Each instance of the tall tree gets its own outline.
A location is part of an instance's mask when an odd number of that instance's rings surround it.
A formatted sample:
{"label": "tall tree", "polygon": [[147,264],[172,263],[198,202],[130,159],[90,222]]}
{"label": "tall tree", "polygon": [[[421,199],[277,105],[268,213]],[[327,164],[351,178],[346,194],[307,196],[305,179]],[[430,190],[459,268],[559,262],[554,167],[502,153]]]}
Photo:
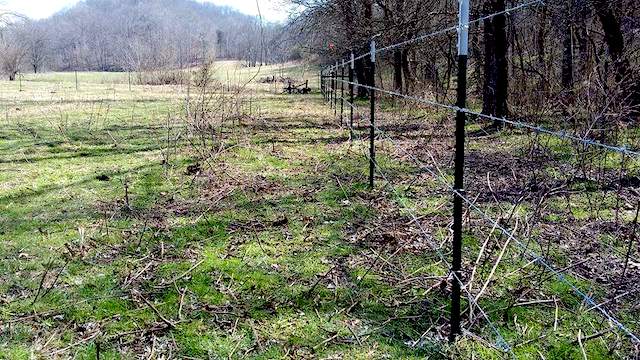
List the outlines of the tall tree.
{"label": "tall tree", "polygon": [[[508,80],[508,61],[507,57],[508,45],[506,33],[506,17],[502,14],[485,19],[483,23],[484,27],[483,31],[484,37],[484,75],[483,98],[483,113],[499,117],[506,116],[508,111],[507,104]],[[505,11],[505,0],[488,0],[484,2],[483,13],[487,15],[500,12]],[[499,127],[501,123],[496,121],[494,125]]]}
{"label": "tall tree", "polygon": [[631,64],[625,53],[625,45],[624,36],[619,18],[614,10],[616,5],[606,0],[595,0],[595,8],[604,33],[604,39],[608,49],[609,54],[613,63],[615,74],[615,78],[627,96],[630,104],[635,107],[640,107],[640,85],[636,80],[634,74],[631,69]]}
{"label": "tall tree", "polygon": [[563,89],[569,93],[573,92],[574,74],[574,63],[573,40],[573,27],[571,23],[567,18],[563,22],[564,25],[561,32],[562,36],[562,63],[561,80]]}
{"label": "tall tree", "polygon": [[25,48],[21,40],[18,26],[15,24],[11,24],[1,29],[0,34],[0,67],[3,73],[8,76],[9,81],[14,81],[17,75],[20,71],[21,66],[26,53]]}
{"label": "tall tree", "polygon": [[48,54],[48,41],[46,31],[39,23],[30,22],[25,25],[23,37],[26,54],[27,61],[33,72],[37,73],[42,67]]}

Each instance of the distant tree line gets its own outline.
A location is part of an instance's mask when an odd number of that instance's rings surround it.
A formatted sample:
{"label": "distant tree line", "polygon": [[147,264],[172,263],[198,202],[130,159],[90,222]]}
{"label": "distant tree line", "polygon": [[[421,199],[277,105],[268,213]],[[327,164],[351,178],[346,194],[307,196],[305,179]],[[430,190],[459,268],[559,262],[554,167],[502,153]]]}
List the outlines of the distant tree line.
{"label": "distant tree line", "polygon": [[5,13],[5,21],[0,24],[0,58],[3,72],[12,80],[19,71],[39,72],[45,69],[59,71],[83,70],[102,71],[147,71],[190,67],[211,59],[232,59],[243,60],[249,66],[280,61],[290,56],[287,49],[279,46],[275,40],[280,34],[282,26],[264,21],[256,17],[242,14],[229,8],[187,0],[86,0],[45,20],[34,21]]}

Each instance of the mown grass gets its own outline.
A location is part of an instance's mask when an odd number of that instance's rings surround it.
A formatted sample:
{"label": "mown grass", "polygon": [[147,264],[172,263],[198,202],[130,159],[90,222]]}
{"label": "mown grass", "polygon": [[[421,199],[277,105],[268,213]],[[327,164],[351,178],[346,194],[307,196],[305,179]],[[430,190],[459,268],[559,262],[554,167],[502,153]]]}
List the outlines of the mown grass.
{"label": "mown grass", "polygon": [[[0,273],[0,358],[15,359],[68,357],[81,359],[146,357],[264,359],[299,358],[355,359],[500,358],[505,355],[492,347],[498,340],[483,320],[468,329],[484,340],[466,336],[453,346],[445,340],[448,305],[447,266],[424,244],[413,250],[395,252],[403,240],[424,241],[414,228],[408,235],[396,234],[411,223],[406,208],[417,208],[420,218],[445,218],[449,215],[448,194],[433,192],[438,186],[406,182],[420,171],[409,163],[396,161],[389,143],[382,147],[377,161],[391,179],[402,183],[393,191],[381,185],[374,193],[367,190],[367,161],[359,152],[362,143],[349,144],[347,133],[327,112],[318,95],[290,96],[272,94],[273,85],[251,84],[261,118],[244,118],[240,125],[228,130],[227,149],[208,165],[181,141],[166,164],[167,136],[180,134],[184,89],[177,86],[133,86],[129,92],[126,74],[80,73],[80,92],[75,92],[75,74],[62,73],[26,76],[21,93],[14,83],[0,82],[5,115],[0,133]],[[552,333],[554,315],[545,304],[514,308],[506,299],[521,277],[503,277],[480,302],[509,344],[525,344],[513,350],[518,358],[538,358],[538,350],[549,360],[580,357],[574,331],[600,319],[585,311],[560,281],[547,281],[541,293],[558,295],[560,328]],[[465,259],[472,259],[484,240],[470,232],[465,238]],[[264,68],[263,72],[299,77],[307,70],[293,66]],[[591,359],[612,356],[598,340],[585,344]],[[447,242],[447,225],[435,222],[430,230],[436,242]],[[523,262],[500,265],[499,274],[512,274]],[[235,82],[251,78],[255,69],[242,69]],[[217,76],[225,82],[229,63]],[[508,251],[509,258],[518,258],[516,249]]]}

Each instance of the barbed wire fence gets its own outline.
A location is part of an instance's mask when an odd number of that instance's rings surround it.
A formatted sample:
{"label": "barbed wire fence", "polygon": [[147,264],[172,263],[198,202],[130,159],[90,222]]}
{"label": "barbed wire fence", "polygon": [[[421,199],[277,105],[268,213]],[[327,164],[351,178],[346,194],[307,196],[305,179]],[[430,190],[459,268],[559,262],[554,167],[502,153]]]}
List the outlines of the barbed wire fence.
{"label": "barbed wire fence", "polygon": [[[590,131],[584,131],[584,135],[566,129],[558,130],[517,118],[499,117],[473,110],[467,103],[467,49],[469,26],[499,16],[508,16],[535,6],[546,6],[541,0],[531,1],[470,21],[468,1],[462,0],[459,11],[459,24],[379,48],[372,39],[369,52],[342,61],[322,70],[319,76],[321,91],[325,101],[330,104],[334,114],[348,129],[351,142],[368,142],[368,149],[363,154],[369,163],[369,186],[374,189],[376,174],[385,181],[383,188],[390,188],[394,197],[401,197],[391,178],[376,159],[376,141],[389,143],[402,154],[402,158],[427,175],[453,197],[453,220],[448,226],[453,234],[449,243],[428,242],[431,248],[442,262],[451,264],[448,269],[451,288],[450,340],[463,333],[461,320],[465,313],[472,325],[473,312],[477,311],[495,334],[495,347],[514,357],[513,345],[509,344],[480,302],[494,284],[498,283],[497,274],[514,268],[503,265],[510,259],[518,266],[508,274],[521,273],[521,280],[537,278],[540,287],[552,277],[558,282],[549,286],[555,308],[554,332],[558,327],[558,296],[563,297],[563,290],[573,294],[584,312],[595,310],[600,314],[602,329],[583,337],[580,329],[577,341],[596,339],[615,331],[627,338],[638,352],[637,321],[622,311],[622,317],[616,313],[615,305],[622,306],[619,299],[637,294],[639,290],[628,284],[631,260],[637,261],[636,236],[640,198],[634,182],[639,152],[633,146],[612,144],[590,137]],[[457,103],[449,104],[397,91],[385,90],[376,80],[376,58],[388,51],[451,33],[458,32],[458,78]],[[540,166],[542,162],[551,162],[551,169],[557,172],[554,187],[548,185],[548,175],[538,168],[518,168],[529,181],[516,194],[497,198],[487,171],[488,195],[476,190],[482,180],[475,171],[465,171],[465,139],[483,142],[479,146],[497,146],[506,142],[488,134],[488,142],[481,138],[482,128],[471,134],[465,134],[466,127],[480,125],[487,121],[507,125],[514,133],[510,135],[529,144],[516,151],[520,157],[528,157],[528,163]],[[444,156],[428,149],[421,152],[406,149],[401,139],[395,139],[375,123],[387,114],[380,112],[383,96],[403,100],[417,109],[423,107],[456,113],[453,184],[448,170],[444,170],[438,160]],[[610,253],[589,254],[585,260],[563,258],[555,253],[547,224],[541,219],[546,198],[566,198],[566,209],[572,218],[580,218],[572,197],[588,202],[589,218],[603,221],[614,219],[620,229],[612,243],[603,238],[607,231],[592,231],[589,243],[601,245]],[[595,285],[575,269],[592,261],[607,262],[609,254],[615,254],[623,260],[608,277],[615,277],[621,286],[603,300],[596,299],[603,292]],[[477,233],[482,226],[490,229],[476,256],[469,256],[467,246],[463,247],[464,233]],[[354,75],[355,61],[369,58],[370,84],[357,83]],[[431,236],[416,215],[420,209],[398,201],[419,228],[422,237],[428,240]],[[369,114],[360,111],[354,95],[356,87],[366,89],[369,97]],[[536,290],[530,288],[523,290],[508,307],[545,304],[550,300],[517,301]],[[563,231],[555,235],[559,241],[570,234],[584,236],[584,231],[559,223]],[[515,213],[531,207],[530,219],[524,216],[525,229],[521,230]],[[354,119],[366,119],[368,135],[357,135],[363,127],[354,125]],[[512,185],[519,181],[514,168],[503,167],[513,173]],[[497,246],[497,255],[492,263],[489,248]],[[526,195],[527,191],[533,193],[546,186],[542,195]],[[461,305],[463,297],[469,307],[463,313]],[[473,144],[471,161],[478,162]],[[465,176],[472,178],[466,189],[463,182]],[[463,265],[471,264],[473,269],[463,269]],[[393,124],[389,124],[389,131],[393,132]],[[585,193],[586,200],[577,197]],[[564,259],[565,265],[556,265]],[[527,196],[530,204],[524,204]]]}

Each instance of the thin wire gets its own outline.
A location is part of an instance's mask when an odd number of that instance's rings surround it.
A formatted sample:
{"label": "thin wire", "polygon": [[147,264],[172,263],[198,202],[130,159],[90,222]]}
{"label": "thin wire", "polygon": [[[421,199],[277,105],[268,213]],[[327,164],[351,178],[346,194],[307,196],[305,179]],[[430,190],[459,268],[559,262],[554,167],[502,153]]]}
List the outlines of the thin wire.
{"label": "thin wire", "polygon": [[[591,297],[575,286],[573,283],[566,279],[565,275],[557,270],[551,265],[541,256],[529,249],[526,245],[516,238],[514,234],[501,225],[484,211],[478,207],[476,203],[454,188],[444,179],[444,176],[437,174],[432,170],[421,165],[421,169],[425,170],[437,179],[451,191],[462,199],[473,209],[481,214],[490,224],[494,226],[510,239],[513,239],[523,251],[527,252],[530,257],[555,275],[562,282],[572,288],[572,290],[591,306],[597,308],[607,319],[615,324],[618,328],[624,332],[635,342],[640,343],[640,339],[617,319],[612,316],[598,303]],[[417,165],[423,163],[410,153],[403,151],[408,156],[414,159]],[[396,147],[402,150],[391,138],[388,138]]]}
{"label": "thin wire", "polygon": [[[515,237],[513,233],[502,226],[485,212],[477,206],[477,204],[442,180],[442,176],[438,176],[430,169],[424,166],[420,168],[426,170],[437,178],[455,194],[465,201],[469,207],[482,215],[489,223],[497,228],[505,235],[514,240],[521,250],[525,251],[534,261],[540,264],[555,275],[562,282],[572,288],[574,292],[590,305],[598,309],[607,319],[615,324],[618,328],[624,332],[635,342],[640,342],[639,338],[618,320],[611,315],[604,309],[591,297],[575,286],[573,283],[566,279],[565,275],[557,270],[551,265],[541,256],[531,250],[523,243]],[[410,154],[406,154],[412,157]]]}
{"label": "thin wire", "polygon": [[[378,131],[386,136],[388,140],[409,157],[423,170],[425,170],[438,180],[452,192],[466,202],[468,206],[477,212],[486,220],[510,239],[513,239],[520,248],[535,261],[554,274],[558,280],[571,288],[573,292],[594,308],[598,309],[602,315],[615,325],[620,330],[627,334],[635,343],[640,343],[640,339],[622,323],[610,314],[598,303],[591,297],[585,293],[568,280],[564,274],[557,270],[540,255],[536,253],[515,237],[514,233],[508,230],[492,218],[475,203],[453,187],[446,181],[443,175],[438,174],[428,167],[424,166],[424,163],[411,154],[402,149],[398,144],[383,131],[376,127]],[[463,289],[471,296],[465,286],[461,283]],[[376,168],[379,168],[378,164],[374,161]],[[436,160],[432,158],[434,165]],[[385,181],[390,182],[388,181],[385,176]],[[420,226],[422,231],[421,224],[418,222]],[[488,318],[483,314],[489,322]]]}
{"label": "thin wire", "polygon": [[[636,343],[640,343],[640,339],[630,330],[618,320],[607,312],[602,306],[567,279],[564,274],[558,271],[541,256],[529,249],[525,244],[515,237],[513,233],[502,226],[485,212],[478,207],[476,203],[448,184],[443,178],[443,176],[436,174],[433,170],[421,165],[421,169],[427,171],[447,187],[451,191],[465,201],[469,207],[482,215],[490,224],[494,226],[510,239],[514,240],[521,250],[525,251],[534,261],[540,264],[555,275],[562,282],[572,288],[572,290],[586,302],[593,307],[598,309],[607,319],[615,324],[618,328],[624,332]],[[416,163],[422,163],[409,153],[405,152],[406,155],[415,159]],[[390,141],[396,145],[391,138]]]}
{"label": "thin wire", "polygon": [[636,156],[640,156],[640,152],[630,150],[625,146],[617,146],[611,145],[587,138],[582,138],[576,135],[568,133],[564,130],[560,131],[555,131],[544,128],[540,126],[537,126],[522,122],[507,119],[504,117],[498,117],[475,112],[468,109],[460,109],[460,111],[483,118],[501,122],[512,125],[518,128],[526,128],[537,133],[542,133],[582,143],[589,146],[600,147],[612,151],[628,155]]}
{"label": "thin wire", "polygon": [[459,192],[454,189],[452,189],[456,194],[458,196],[464,200],[470,207],[480,214],[489,222],[503,233],[513,239],[523,251],[527,252],[530,257],[536,262],[543,266],[555,275],[557,279],[572,288],[573,291],[591,306],[597,308],[608,320],[616,325],[616,327],[624,332],[636,343],[640,343],[640,339],[630,330],[618,320],[607,312],[600,304],[595,302],[595,300],[577,287],[571,282],[567,280],[564,274],[557,270],[551,265],[541,256],[531,250],[523,243],[519,240],[508,230],[503,227],[496,221],[483,211],[472,201]]}
{"label": "thin wire", "polygon": [[[467,295],[468,301],[479,310],[481,314],[487,322],[492,330],[496,335],[498,339],[496,346],[505,352],[508,352],[515,358],[512,348],[502,335],[495,325],[490,319],[482,307],[478,303],[464,284],[449,267],[448,271],[452,276],[461,286],[461,287]],[[416,214],[416,209],[408,207],[402,201],[398,201],[409,214],[413,222],[417,224],[421,233],[429,245],[436,253],[443,263],[448,264],[445,256],[437,245],[430,241],[431,236],[428,235],[422,224],[419,220]],[[368,160],[372,160],[378,173],[385,181],[387,186],[391,188],[395,196],[399,199],[401,196],[395,186],[391,186],[391,182],[375,159],[371,159],[370,155],[365,151],[362,152]],[[340,96],[337,96],[346,102],[355,110],[361,114],[356,105]],[[397,147],[397,144],[383,131],[374,125],[374,128],[384,135]],[[349,124],[349,128],[353,131],[353,127]],[[371,124],[370,119],[368,124]]]}
{"label": "thin wire", "polygon": [[[640,342],[638,337],[591,298],[571,282],[567,280],[564,274],[558,271],[541,256],[531,250],[515,237],[513,233],[502,226],[463,194],[454,188],[439,175],[427,167],[422,167],[467,203],[469,207],[480,213],[486,220],[492,224],[510,239],[514,239],[520,248],[537,262],[555,275],[562,282],[571,287],[573,291],[585,301],[600,311],[606,318],[629,336],[635,342]],[[590,146],[594,146],[629,155],[640,156],[640,153],[629,150],[624,146],[620,147],[577,136],[563,131],[557,132],[526,123],[476,112],[469,109],[439,103],[416,97],[410,96],[395,92],[343,80],[335,79],[350,84],[427,104],[437,107],[446,108],[450,110],[464,112],[478,117],[492,120],[531,130],[537,133],[541,133],[567,139]],[[381,48],[373,52],[369,52],[359,56],[353,60],[359,60],[368,56],[392,49],[448,32],[460,29],[459,25],[447,28],[408,40]],[[536,3],[544,3],[540,0],[535,0],[503,11],[485,16],[475,20],[465,25],[467,27],[471,24],[526,7]],[[390,183],[386,176],[380,169],[377,163],[373,160],[374,164],[387,183]],[[425,236],[421,223],[414,218]],[[412,209],[407,208],[412,216],[415,216]],[[442,252],[434,248],[440,256]],[[333,66],[328,69],[332,70],[338,66]],[[391,142],[396,145],[394,141],[388,137]],[[463,284],[462,288],[469,292]],[[481,311],[487,320],[486,314]],[[347,63],[343,61],[342,66]],[[350,106],[355,107],[347,101]]]}
{"label": "thin wire", "polygon": [[465,108],[461,108],[457,106],[444,104],[418,97],[403,94],[397,92],[355,83],[346,80],[336,79],[338,81],[342,81],[353,85],[407,99],[422,103],[435,107],[445,108],[454,111],[459,111],[482,118],[500,122],[512,125],[518,128],[525,128],[533,131],[537,133],[541,133],[581,143],[590,146],[599,147],[619,153],[636,157],[640,157],[640,152],[630,150],[625,146],[616,146],[604,143],[594,140],[580,137],[576,135],[568,133],[564,130],[560,131],[555,131],[544,128],[543,127],[508,119],[504,117],[499,117],[485,114]]}
{"label": "thin wire", "polygon": [[[456,24],[456,25],[443,29],[409,39],[405,41],[382,47],[372,53],[376,54],[417,42],[446,33],[459,30],[460,26]],[[470,25],[490,19],[494,17],[506,14],[508,15],[512,12],[525,8],[538,3],[544,4],[544,0],[534,0],[494,13],[478,18],[467,23],[464,27],[468,29]],[[371,51],[354,58],[353,61],[359,60],[371,55]],[[341,66],[344,66],[352,61],[350,60],[346,60],[342,62]],[[327,69],[331,71],[337,67],[335,64]]]}

